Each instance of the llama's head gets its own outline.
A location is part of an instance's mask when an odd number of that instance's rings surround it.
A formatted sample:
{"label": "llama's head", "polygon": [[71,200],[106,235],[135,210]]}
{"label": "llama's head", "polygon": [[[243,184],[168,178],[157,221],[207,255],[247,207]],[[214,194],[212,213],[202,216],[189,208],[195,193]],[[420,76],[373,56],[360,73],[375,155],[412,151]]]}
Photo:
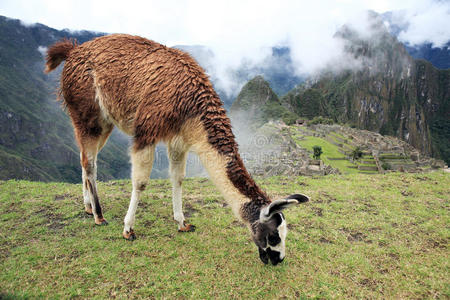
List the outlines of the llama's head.
{"label": "llama's head", "polygon": [[254,242],[258,247],[260,259],[266,264],[270,261],[274,265],[282,262],[285,256],[285,241],[287,233],[287,225],[282,210],[297,204],[309,201],[309,197],[301,194],[294,194],[282,200],[277,200],[262,208],[260,211],[259,219],[251,225],[251,228]]}

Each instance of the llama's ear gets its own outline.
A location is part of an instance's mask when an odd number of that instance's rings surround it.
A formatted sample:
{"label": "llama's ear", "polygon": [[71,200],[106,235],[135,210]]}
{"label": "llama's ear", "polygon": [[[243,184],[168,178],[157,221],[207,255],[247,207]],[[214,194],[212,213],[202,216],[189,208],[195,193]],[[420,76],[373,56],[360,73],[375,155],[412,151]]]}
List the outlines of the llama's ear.
{"label": "llama's ear", "polygon": [[310,197],[306,195],[300,194],[294,194],[292,195],[291,195],[286,198],[287,200],[294,199],[298,201],[298,203],[302,203],[307,202],[310,200]]}
{"label": "llama's ear", "polygon": [[274,201],[267,206],[262,209],[260,213],[260,222],[264,223],[271,219],[274,214],[278,213],[287,208],[291,206],[309,201],[309,197],[305,195],[299,194],[293,194],[295,195],[291,195],[285,199],[281,200],[278,200]]}

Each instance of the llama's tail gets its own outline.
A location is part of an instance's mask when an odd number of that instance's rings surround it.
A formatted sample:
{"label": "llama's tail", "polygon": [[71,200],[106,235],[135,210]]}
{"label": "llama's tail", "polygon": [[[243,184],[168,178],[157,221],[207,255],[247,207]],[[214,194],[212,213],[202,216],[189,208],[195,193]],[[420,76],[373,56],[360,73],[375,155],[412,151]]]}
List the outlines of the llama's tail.
{"label": "llama's tail", "polygon": [[48,73],[54,70],[60,63],[68,58],[71,51],[78,46],[77,41],[73,39],[64,39],[54,44],[48,49],[46,59],[46,66],[45,73]]}

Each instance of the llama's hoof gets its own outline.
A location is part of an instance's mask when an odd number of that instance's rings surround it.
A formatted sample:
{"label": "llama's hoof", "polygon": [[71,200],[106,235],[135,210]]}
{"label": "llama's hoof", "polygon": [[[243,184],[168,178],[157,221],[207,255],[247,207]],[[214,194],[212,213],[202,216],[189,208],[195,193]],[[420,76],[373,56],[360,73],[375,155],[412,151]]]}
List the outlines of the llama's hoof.
{"label": "llama's hoof", "polygon": [[179,229],[178,228],[178,232],[194,232],[196,228],[196,226],[191,224],[185,224],[185,226]]}
{"label": "llama's hoof", "polygon": [[100,218],[95,220],[95,225],[101,226],[105,226],[109,224],[108,223],[104,218]]}
{"label": "llama's hoof", "polygon": [[130,231],[124,231],[123,234],[124,239],[129,240],[127,241],[132,241],[136,239],[136,236],[133,230],[131,228]]}
{"label": "llama's hoof", "polygon": [[85,208],[85,213],[89,215],[93,215],[93,213],[92,208]]}

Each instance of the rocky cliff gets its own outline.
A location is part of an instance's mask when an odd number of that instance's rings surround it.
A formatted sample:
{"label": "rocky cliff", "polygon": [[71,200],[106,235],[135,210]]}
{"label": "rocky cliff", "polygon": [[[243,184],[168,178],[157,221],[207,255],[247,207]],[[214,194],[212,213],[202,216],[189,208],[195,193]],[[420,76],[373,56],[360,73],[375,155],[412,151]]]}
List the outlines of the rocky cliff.
{"label": "rocky cliff", "polygon": [[450,70],[438,70],[430,63],[423,60],[414,60],[400,43],[388,32],[379,16],[369,13],[371,37],[359,33],[356,29],[345,26],[335,36],[344,42],[346,51],[357,63],[352,69],[349,68],[337,74],[325,71],[316,78],[294,89],[281,99],[284,105],[299,115],[310,118],[318,115],[330,117],[341,123],[348,123],[356,127],[398,137],[409,143],[425,154],[441,158],[450,162]]}

